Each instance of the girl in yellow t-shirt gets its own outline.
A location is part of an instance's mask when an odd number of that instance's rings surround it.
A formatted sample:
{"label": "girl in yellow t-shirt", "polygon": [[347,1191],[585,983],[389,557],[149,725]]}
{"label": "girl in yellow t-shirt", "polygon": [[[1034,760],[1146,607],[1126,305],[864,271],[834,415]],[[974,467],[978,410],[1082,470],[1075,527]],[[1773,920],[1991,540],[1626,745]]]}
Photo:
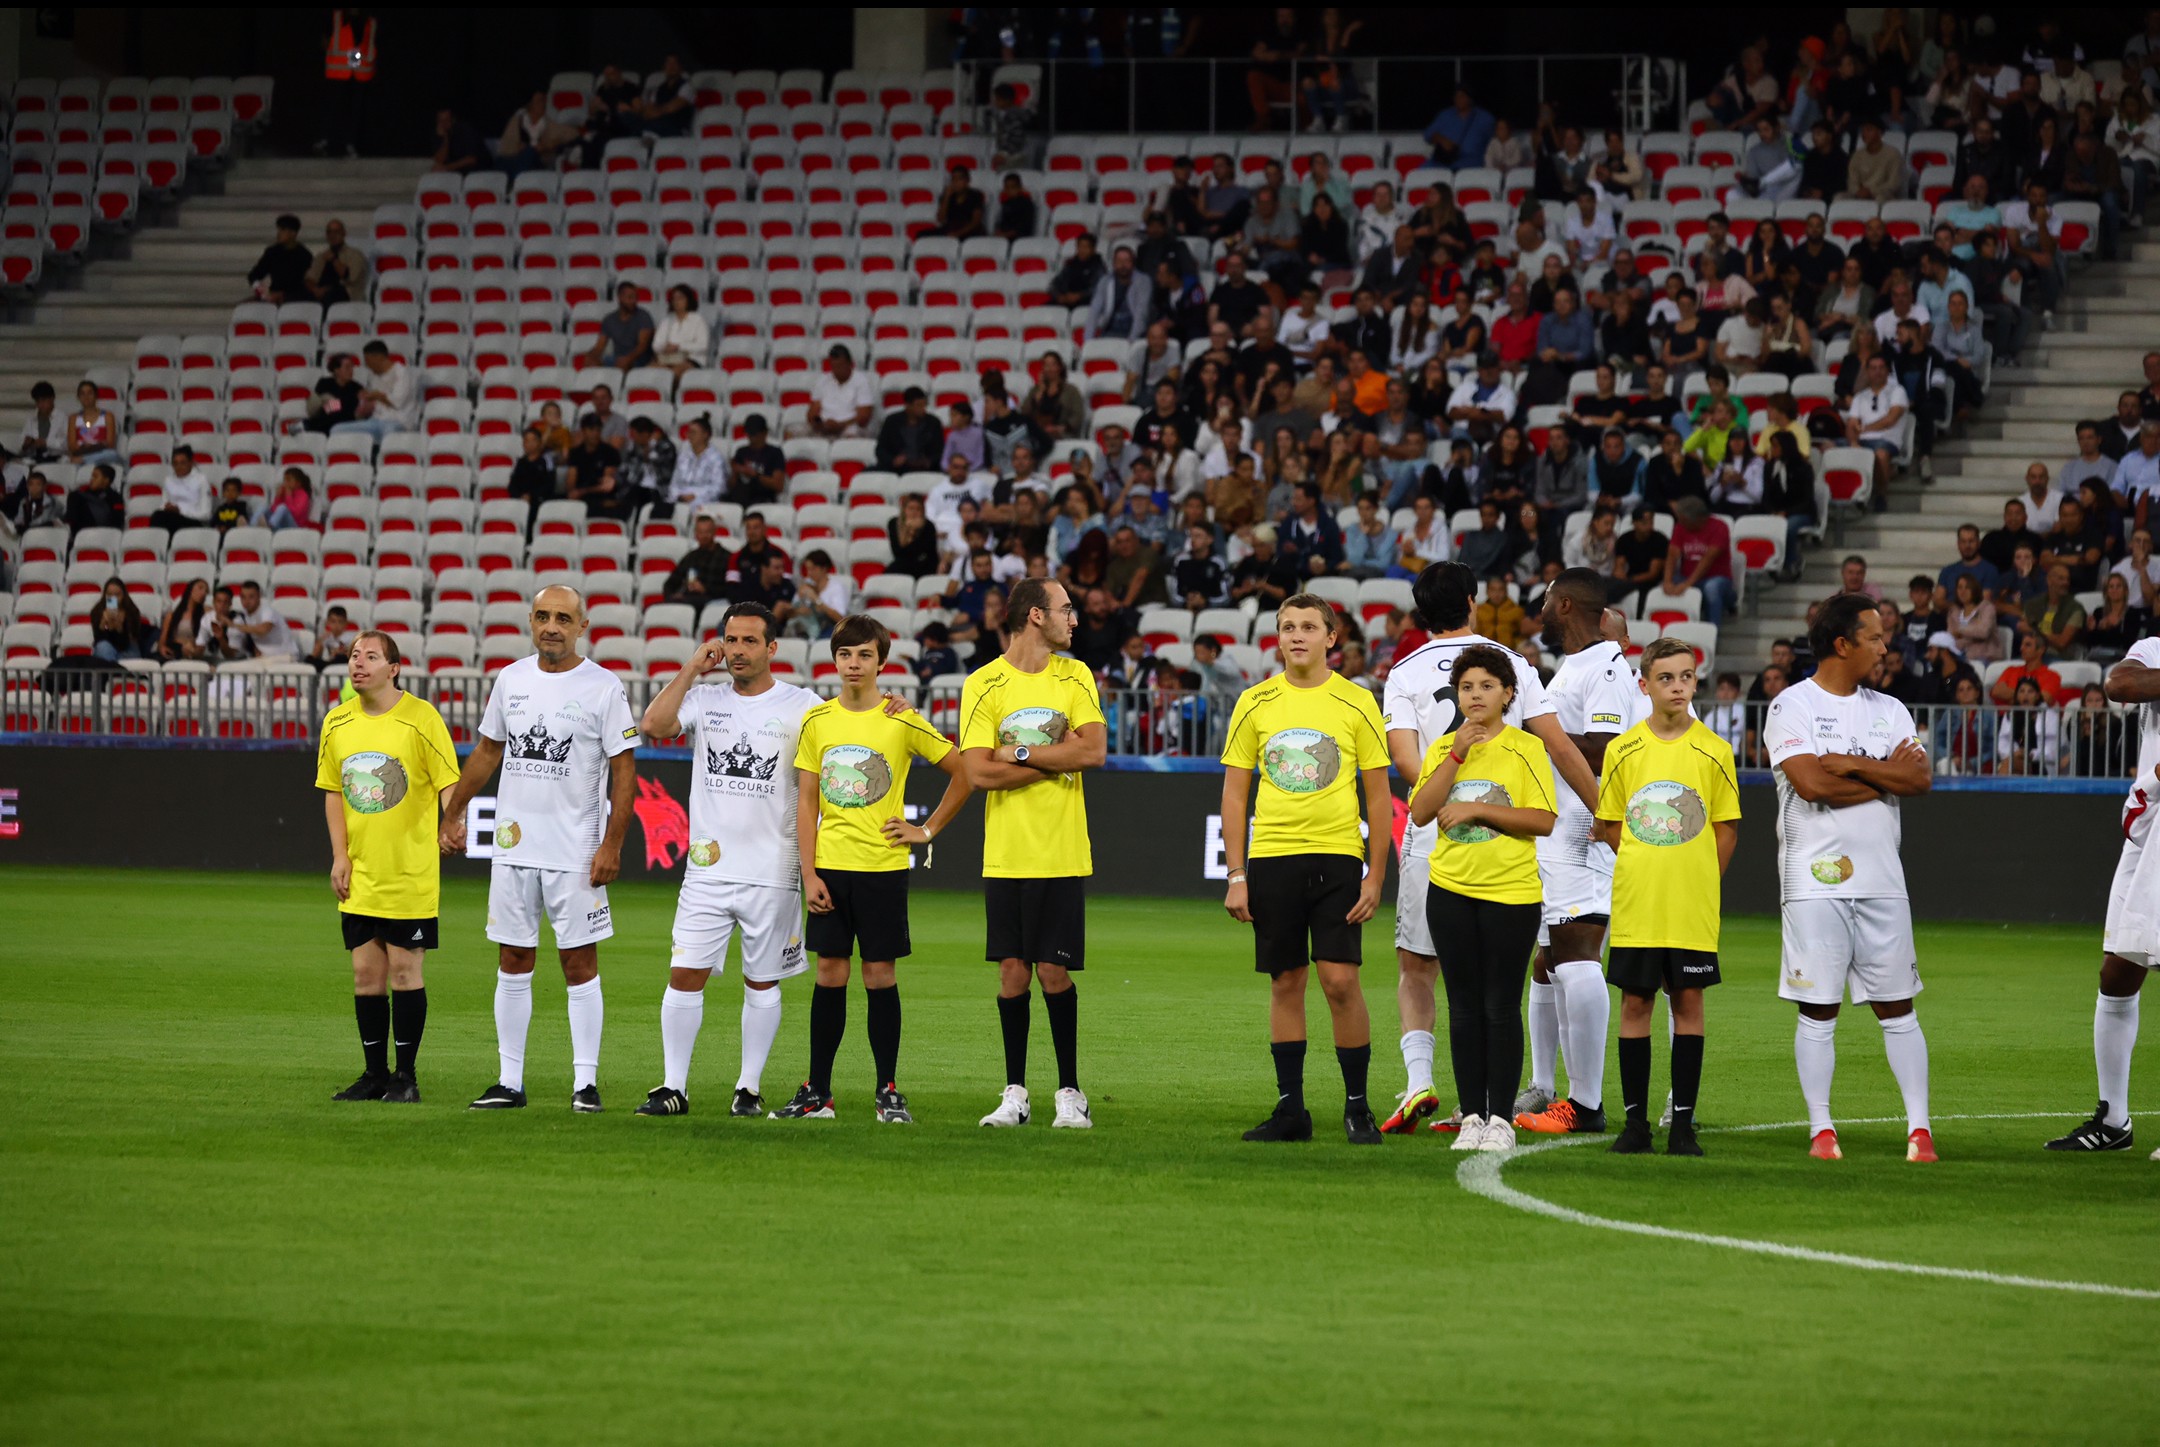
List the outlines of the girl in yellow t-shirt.
{"label": "girl in yellow t-shirt", "polygon": [[1550,834],[1556,821],[1552,767],[1539,739],[1504,721],[1517,686],[1514,658],[1496,647],[1474,645],[1458,655],[1452,677],[1463,725],[1435,742],[1425,759],[1409,808],[1414,823],[1440,822],[1431,857],[1426,911],[1448,998],[1450,1052],[1463,1124],[1454,1149],[1508,1150],[1514,1143],[1512,1112],[1523,1064],[1524,1034],[1520,1007],[1525,973],[1539,924],[1541,891],[1533,838]]}

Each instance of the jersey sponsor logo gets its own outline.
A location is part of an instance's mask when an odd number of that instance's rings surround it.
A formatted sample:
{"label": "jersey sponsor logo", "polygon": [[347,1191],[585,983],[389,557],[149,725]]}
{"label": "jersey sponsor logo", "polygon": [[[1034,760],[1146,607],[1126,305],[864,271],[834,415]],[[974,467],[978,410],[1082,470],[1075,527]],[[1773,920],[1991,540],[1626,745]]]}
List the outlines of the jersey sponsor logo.
{"label": "jersey sponsor logo", "polygon": [[1628,832],[1639,842],[1660,847],[1687,843],[1700,835],[1707,822],[1707,812],[1703,799],[1691,788],[1675,781],[1657,781],[1641,787],[1630,798],[1626,812]]}
{"label": "jersey sponsor logo", "polygon": [[1278,731],[1265,742],[1261,758],[1263,772],[1274,786],[1288,793],[1314,793],[1328,788],[1341,773],[1340,747],[1334,738],[1318,730],[1307,728],[1292,728]]}
{"label": "jersey sponsor logo", "polygon": [[706,746],[707,781],[710,786],[721,778],[757,782],[773,781],[778,766],[780,754],[777,747],[770,752],[760,752],[748,734],[737,735],[733,744],[724,750],[717,747],[717,741]]}
{"label": "jersey sponsor logo", "polygon": [[525,761],[560,764],[567,760],[574,738],[568,734],[558,738],[551,734],[544,721],[537,721],[523,734],[514,734],[508,739],[506,751],[511,758]]}
{"label": "jersey sponsor logo", "polygon": [[1616,727],[1622,726],[1624,721],[1621,715],[1614,713],[1599,713],[1591,715],[1590,723],[1609,725]]}
{"label": "jersey sponsor logo", "polygon": [[1811,861],[1808,867],[1810,875],[1821,884],[1834,886],[1849,882],[1855,873],[1854,863],[1848,855],[1827,856]]}
{"label": "jersey sponsor logo", "polygon": [[837,808],[850,809],[866,807],[884,798],[892,788],[892,770],[884,757],[866,746],[845,744],[828,747],[821,756],[818,776],[820,792],[824,800]]}
{"label": "jersey sponsor logo", "polygon": [[710,839],[697,839],[690,844],[687,855],[688,863],[695,867],[708,867],[718,861],[722,852],[718,842]]}
{"label": "jersey sponsor logo", "polygon": [[397,806],[407,795],[409,788],[408,778],[402,763],[389,755],[374,750],[348,755],[341,769],[341,790],[348,806],[357,813],[370,815],[383,813]]}
{"label": "jersey sponsor logo", "polygon": [[634,740],[638,735],[638,728],[634,725],[622,730],[621,737],[626,740]]}
{"label": "jersey sponsor logo", "polygon": [[[1512,807],[1512,798],[1504,786],[1495,781],[1480,779],[1458,779],[1449,791],[1448,803],[1487,804],[1502,807]],[[1456,843],[1471,844],[1487,842],[1497,837],[1499,832],[1481,824],[1467,823],[1457,825],[1445,831],[1446,837]]]}
{"label": "jersey sponsor logo", "polygon": [[999,745],[1027,745],[1031,747],[1058,743],[1065,738],[1070,725],[1065,714],[1053,708],[1036,706],[1019,709],[1004,716],[999,725],[998,739]]}
{"label": "jersey sponsor logo", "polygon": [[522,837],[520,828],[514,821],[499,822],[495,832],[495,846],[498,851],[506,851],[514,849]]}

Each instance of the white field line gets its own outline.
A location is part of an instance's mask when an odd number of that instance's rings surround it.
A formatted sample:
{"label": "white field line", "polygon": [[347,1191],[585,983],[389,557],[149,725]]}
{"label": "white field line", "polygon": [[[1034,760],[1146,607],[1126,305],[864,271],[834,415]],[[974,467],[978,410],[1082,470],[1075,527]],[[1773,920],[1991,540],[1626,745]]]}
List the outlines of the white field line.
{"label": "white field line", "polygon": [[[1457,1183],[1469,1192],[1505,1206],[1576,1225],[1737,1250],[1779,1258],[1865,1270],[1976,1282],[1984,1284],[2143,1300],[2160,1301],[2160,1290],[2045,1278],[1880,1259],[1768,1241],[1747,1239],[1602,1217],[1537,1198],[1506,1184],[1501,1175],[1508,1162],[1543,1152],[1600,1141],[1604,1136],[1566,1136],[1503,1153],[1476,1153],[1456,1171]],[[1805,1129],[1805,1121],[1705,1128],[1703,1134]],[[2062,1112],[1937,1116],[1936,1120],[2014,1120],[2062,1117]],[[1843,1124],[1903,1123],[1903,1116],[1839,1122]]]}

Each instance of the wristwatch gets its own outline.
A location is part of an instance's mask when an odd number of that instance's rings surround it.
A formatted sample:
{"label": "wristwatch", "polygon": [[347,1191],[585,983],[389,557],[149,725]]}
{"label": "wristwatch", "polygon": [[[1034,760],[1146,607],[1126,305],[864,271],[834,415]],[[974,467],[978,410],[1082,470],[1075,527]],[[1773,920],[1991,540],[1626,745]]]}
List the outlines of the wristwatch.
{"label": "wristwatch", "polygon": [[1030,755],[1029,747],[1024,744],[1014,745],[1013,756],[1013,762],[1023,764],[1028,762]]}

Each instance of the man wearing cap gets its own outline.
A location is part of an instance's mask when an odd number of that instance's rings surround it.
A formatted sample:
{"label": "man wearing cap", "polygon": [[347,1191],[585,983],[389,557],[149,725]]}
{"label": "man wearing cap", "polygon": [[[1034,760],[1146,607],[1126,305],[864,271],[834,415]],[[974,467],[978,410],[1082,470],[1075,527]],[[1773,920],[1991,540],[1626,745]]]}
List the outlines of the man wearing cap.
{"label": "man wearing cap", "polygon": [[276,239],[264,252],[247,276],[257,299],[279,305],[305,297],[308,293],[307,280],[313,257],[299,239],[301,224],[298,217],[289,213],[279,215],[275,221]]}
{"label": "man wearing cap", "polygon": [[1501,376],[1499,358],[1492,351],[1480,353],[1476,375],[1458,384],[1448,401],[1447,417],[1454,436],[1468,438],[1481,444],[1490,442],[1510,419],[1516,408],[1516,395]]}
{"label": "man wearing cap", "polygon": [[876,399],[868,377],[857,372],[849,348],[836,343],[828,352],[828,366],[814,384],[805,420],[788,425],[788,435],[821,437],[829,439],[868,437]]}

